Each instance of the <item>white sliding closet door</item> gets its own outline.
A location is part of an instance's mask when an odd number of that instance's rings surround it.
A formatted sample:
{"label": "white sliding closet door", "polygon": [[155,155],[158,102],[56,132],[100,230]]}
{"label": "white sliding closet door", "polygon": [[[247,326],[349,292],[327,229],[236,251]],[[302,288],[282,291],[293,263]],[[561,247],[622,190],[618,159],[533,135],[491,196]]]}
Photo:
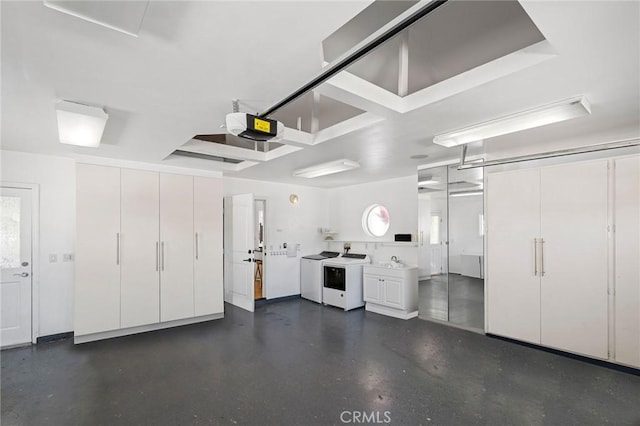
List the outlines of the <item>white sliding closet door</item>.
{"label": "white sliding closet door", "polygon": [[75,321],[74,330],[77,335],[81,335],[119,329],[120,327],[120,168],[78,164],[76,184],[76,252]]}
{"label": "white sliding closet door", "polygon": [[160,307],[161,321],[167,321],[194,317],[194,233],[193,176],[166,174],[160,174],[160,253],[161,285]]}
{"label": "white sliding closet door", "polygon": [[615,160],[615,312],[615,357],[616,361],[633,366],[640,367],[640,156]]}
{"label": "white sliding closet door", "polygon": [[540,279],[536,264],[535,240],[540,237],[540,170],[524,170],[515,172],[488,174],[487,209],[488,228],[487,233],[487,251],[489,266],[487,273],[487,332],[530,342],[540,343]]}
{"label": "white sliding closet door", "polygon": [[223,263],[222,240],[223,219],[222,215],[223,207],[222,180],[218,179],[194,177],[194,215],[195,247],[194,288],[195,316],[224,312],[223,287]]}
{"label": "white sliding closet door", "polygon": [[121,326],[125,328],[155,323],[159,322],[159,180],[159,174],[154,172],[126,169],[121,170],[121,182],[121,222]]}
{"label": "white sliding closet door", "polygon": [[541,236],[544,240],[540,247],[541,265],[543,276],[541,280],[541,344],[577,353],[604,359],[608,358],[608,325],[607,266],[608,262],[607,201],[608,196],[607,161],[600,161],[541,169]]}

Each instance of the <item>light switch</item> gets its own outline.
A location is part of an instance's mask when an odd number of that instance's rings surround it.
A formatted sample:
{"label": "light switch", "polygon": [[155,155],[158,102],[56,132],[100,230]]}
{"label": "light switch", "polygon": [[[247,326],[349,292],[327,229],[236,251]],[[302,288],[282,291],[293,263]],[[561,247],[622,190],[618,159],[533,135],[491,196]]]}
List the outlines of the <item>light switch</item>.
{"label": "light switch", "polygon": [[52,263],[56,263],[57,261],[57,254],[50,254],[49,257],[49,262]]}
{"label": "light switch", "polygon": [[73,254],[71,253],[67,253],[63,254],[63,261],[65,262],[69,262],[73,261]]}

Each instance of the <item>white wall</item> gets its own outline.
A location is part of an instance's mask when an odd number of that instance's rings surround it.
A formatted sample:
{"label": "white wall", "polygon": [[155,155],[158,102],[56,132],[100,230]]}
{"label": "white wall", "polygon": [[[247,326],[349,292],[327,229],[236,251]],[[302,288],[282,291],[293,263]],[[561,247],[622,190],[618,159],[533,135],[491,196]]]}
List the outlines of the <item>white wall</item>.
{"label": "white wall", "polygon": [[[319,228],[328,226],[329,198],[329,190],[301,186],[225,177],[223,183],[225,196],[247,193],[252,193],[256,199],[266,199],[265,233],[266,255],[263,260],[264,274],[264,287],[267,299],[300,294],[300,256],[317,253],[325,248]],[[281,254],[287,251],[281,248],[284,242],[290,245],[300,244],[300,250],[294,258]],[[297,194],[300,201],[296,204],[291,204],[288,197],[292,194]]]}
{"label": "white wall", "polygon": [[[75,161],[71,159],[2,150],[1,155],[1,182],[29,183],[38,184],[40,188],[40,216],[39,253],[34,253],[34,262],[39,261],[39,277],[35,276],[34,287],[39,305],[34,307],[39,315],[39,336],[43,336],[73,331],[74,262],[62,262],[64,253],[74,253],[75,247]],[[57,263],[49,263],[49,254],[57,254]]]}
{"label": "white wall", "polygon": [[[330,201],[329,221],[330,227],[339,233],[334,237],[337,241],[348,241],[352,243],[351,252],[364,252],[371,255],[373,262],[388,260],[393,255],[397,256],[405,263],[417,265],[417,250],[416,243],[392,244],[396,233],[412,234],[415,238],[418,226],[418,208],[417,173],[410,176],[382,181],[344,187],[331,190],[329,197]],[[373,204],[381,204],[387,208],[390,218],[390,226],[386,235],[382,237],[369,237],[362,228],[362,216],[364,209]],[[342,243],[332,243],[327,245],[332,249],[338,249],[342,248]]]}

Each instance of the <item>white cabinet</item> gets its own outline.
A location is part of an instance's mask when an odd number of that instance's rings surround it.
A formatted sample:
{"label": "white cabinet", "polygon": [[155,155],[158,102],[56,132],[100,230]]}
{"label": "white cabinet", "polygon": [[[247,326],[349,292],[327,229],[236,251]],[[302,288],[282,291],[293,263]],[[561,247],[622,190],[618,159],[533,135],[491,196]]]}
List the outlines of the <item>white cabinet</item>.
{"label": "white cabinet", "polygon": [[[640,348],[640,326],[637,266],[629,268],[632,285],[621,284],[626,298],[632,299],[629,312],[621,312],[619,304],[610,304],[610,286],[609,281],[611,239],[612,207],[622,201],[635,205],[628,210],[637,209],[638,179],[630,177],[623,192],[635,190],[636,201],[628,195],[610,194],[609,188],[616,181],[610,173],[612,160],[599,160],[588,162],[489,174],[487,189],[487,332],[601,359],[611,359],[609,343],[609,309],[614,308],[616,318],[624,315],[626,326],[616,326],[616,332],[620,331],[626,349],[632,340],[636,348]],[[637,250],[632,264],[637,265],[638,223],[638,210],[628,212],[628,219],[616,218],[616,222],[627,222],[623,245],[631,247],[622,251],[633,253],[634,243]],[[621,360],[616,356],[617,361],[634,365],[629,359]]]}
{"label": "white cabinet", "polygon": [[194,226],[195,236],[194,288],[195,315],[199,316],[223,312],[223,242],[223,209],[222,205],[223,201],[222,183],[220,179],[215,179],[200,177],[194,177]]}
{"label": "white cabinet", "polygon": [[127,169],[121,169],[121,282],[120,286],[121,324],[123,328],[156,323],[160,322],[159,305],[159,220],[159,173]]}
{"label": "white cabinet", "polygon": [[363,270],[364,298],[366,305],[366,310],[381,314],[403,319],[412,318],[418,316],[418,286],[417,267],[406,267],[392,268],[381,266],[365,265]]}
{"label": "white cabinet", "polygon": [[76,223],[76,268],[75,281],[83,285],[76,285],[75,300],[75,332],[79,334],[95,333],[120,328],[120,168],[93,166],[79,164],[77,168],[76,201],[77,216]]}
{"label": "white cabinet", "polygon": [[77,168],[77,227],[75,339],[76,343],[223,317],[222,260],[222,188],[220,179],[216,179],[80,164]]}
{"label": "white cabinet", "polygon": [[194,210],[193,203],[193,176],[161,174],[160,180],[160,313],[162,322],[190,317],[194,316],[194,288],[193,283],[194,271],[193,267],[195,238],[193,219]]}
{"label": "white cabinet", "polygon": [[615,216],[614,229],[615,247],[614,277],[615,287],[615,318],[614,323],[615,361],[640,368],[640,268],[639,264],[640,254],[640,156],[616,160],[614,165],[615,175],[614,191],[615,197],[614,212]]}

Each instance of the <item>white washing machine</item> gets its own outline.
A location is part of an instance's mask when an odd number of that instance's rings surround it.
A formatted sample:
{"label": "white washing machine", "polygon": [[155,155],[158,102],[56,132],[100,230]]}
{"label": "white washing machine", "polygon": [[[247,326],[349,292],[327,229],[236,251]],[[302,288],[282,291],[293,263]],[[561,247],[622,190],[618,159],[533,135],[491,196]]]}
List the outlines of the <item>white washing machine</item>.
{"label": "white washing machine", "polygon": [[302,256],[300,268],[301,274],[300,280],[301,286],[301,297],[318,303],[322,303],[323,269],[324,262],[328,259],[337,258],[340,253],[331,251],[324,251],[315,255]]}
{"label": "white washing machine", "polygon": [[363,264],[370,264],[370,257],[364,254],[349,254],[347,253],[338,258],[327,260],[324,264],[324,271],[323,292],[322,299],[324,304],[341,308],[346,311],[364,306],[363,293]]}

